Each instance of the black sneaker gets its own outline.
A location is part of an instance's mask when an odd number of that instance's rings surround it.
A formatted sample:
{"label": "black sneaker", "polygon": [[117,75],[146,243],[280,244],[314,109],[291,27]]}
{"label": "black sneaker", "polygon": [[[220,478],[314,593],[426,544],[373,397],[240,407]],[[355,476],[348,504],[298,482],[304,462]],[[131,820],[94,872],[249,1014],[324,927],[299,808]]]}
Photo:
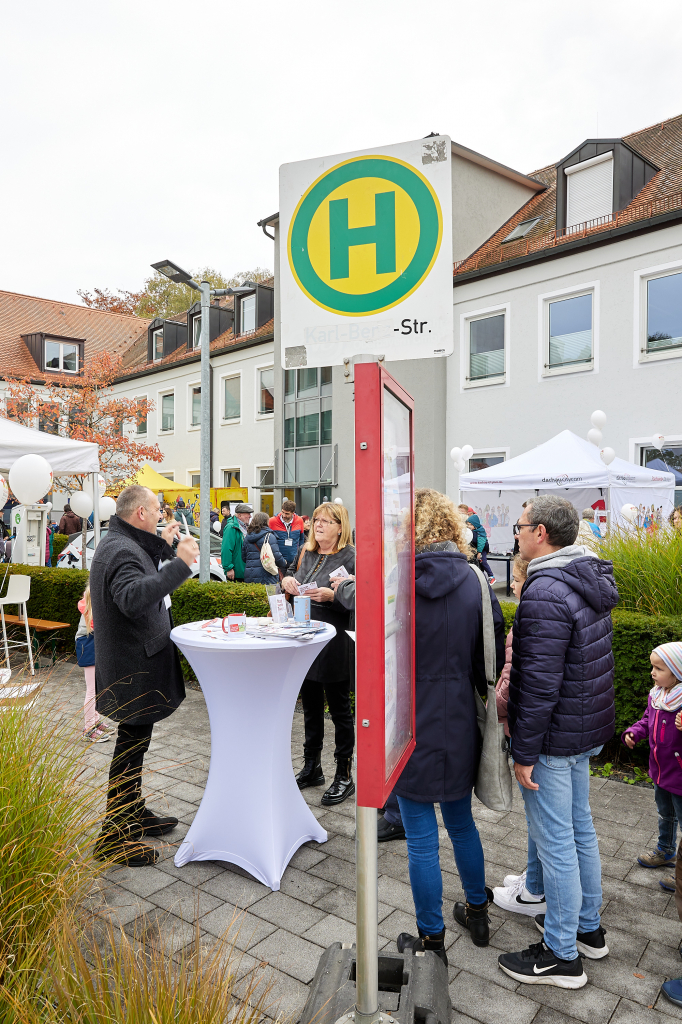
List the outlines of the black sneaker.
{"label": "black sneaker", "polygon": [[502,954],[498,959],[499,966],[508,975],[520,983],[550,985],[567,989],[577,989],[584,986],[588,979],[584,972],[580,956],[573,960],[562,960],[548,949],[543,942],[539,942],[520,952]]}
{"label": "black sneaker", "polygon": [[385,842],[395,840],[405,840],[406,836],[404,828],[401,824],[393,824],[387,821],[385,817],[378,818],[377,837],[378,842]]}
{"label": "black sneaker", "polygon": [[[600,959],[608,955],[609,949],[604,938],[606,930],[601,926],[594,931],[587,933],[577,933],[576,942],[577,951],[590,959]],[[535,918],[536,927],[544,935],[544,928],[545,914],[538,914]]]}

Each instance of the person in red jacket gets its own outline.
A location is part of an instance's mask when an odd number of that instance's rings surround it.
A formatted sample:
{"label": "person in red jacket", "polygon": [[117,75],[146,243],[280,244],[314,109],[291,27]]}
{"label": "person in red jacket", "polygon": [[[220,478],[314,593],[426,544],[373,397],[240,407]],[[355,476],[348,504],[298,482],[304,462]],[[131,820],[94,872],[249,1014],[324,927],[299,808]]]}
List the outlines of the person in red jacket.
{"label": "person in red jacket", "polygon": [[306,540],[302,518],[296,514],[296,505],[291,499],[285,499],[282,503],[282,508],[280,514],[269,519],[268,526],[275,536],[281,553],[287,563],[287,567],[297,566],[299,552]]}

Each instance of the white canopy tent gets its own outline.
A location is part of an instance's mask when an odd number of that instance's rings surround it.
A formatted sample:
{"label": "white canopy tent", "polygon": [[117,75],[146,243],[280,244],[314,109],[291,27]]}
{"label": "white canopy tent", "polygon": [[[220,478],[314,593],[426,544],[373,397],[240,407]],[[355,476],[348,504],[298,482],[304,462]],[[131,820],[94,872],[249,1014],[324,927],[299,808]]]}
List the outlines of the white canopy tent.
{"label": "white canopy tent", "polygon": [[92,442],[78,441],[32,429],[10,420],[0,417],[0,470],[7,472],[18,458],[28,454],[37,454],[43,456],[50,464],[54,475],[61,474],[86,474],[99,472],[99,462],[98,445]]}
{"label": "white canopy tent", "polygon": [[602,461],[597,447],[567,429],[538,447],[498,465],[460,476],[461,499],[474,508],[487,532],[491,550],[498,553],[511,551],[513,547],[513,525],[520,515],[524,501],[541,494],[557,494],[568,499],[580,511],[589,506],[605,508],[617,518],[623,504],[634,504],[643,516],[652,515],[661,522],[671,513],[674,503],[675,478],[673,473],[635,465],[617,457],[608,467]]}

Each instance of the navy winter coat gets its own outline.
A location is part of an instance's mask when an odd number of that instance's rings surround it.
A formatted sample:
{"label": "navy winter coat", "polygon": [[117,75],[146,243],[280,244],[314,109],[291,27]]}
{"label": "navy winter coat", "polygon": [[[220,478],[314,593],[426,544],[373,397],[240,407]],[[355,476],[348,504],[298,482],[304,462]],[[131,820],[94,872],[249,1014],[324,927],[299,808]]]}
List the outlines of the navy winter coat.
{"label": "navy winter coat", "polygon": [[514,625],[508,708],[512,755],[515,761],[524,766],[533,766],[541,755],[570,756],[585,752],[606,742],[613,736],[615,724],[611,610],[619,601],[611,562],[582,554],[562,567],[552,566],[551,556],[545,556],[546,564],[530,573],[523,590]]}
{"label": "navy winter coat", "polygon": [[[474,689],[477,685],[484,694],[486,685],[482,633],[482,602],[479,578],[460,551],[421,551],[415,557],[416,727],[416,746],[394,789],[395,794],[420,802],[436,802],[457,800],[472,792],[480,756],[480,735],[477,724]],[[504,621],[497,598],[491,590],[498,668],[504,665]]]}
{"label": "navy winter coat", "polygon": [[253,583],[271,584],[279,582],[279,576],[272,575],[263,568],[260,558],[262,545],[265,539],[269,537],[271,549],[278,569],[286,570],[287,562],[281,554],[275,537],[269,529],[265,528],[257,532],[245,534],[242,546],[242,557],[244,564],[244,583]]}

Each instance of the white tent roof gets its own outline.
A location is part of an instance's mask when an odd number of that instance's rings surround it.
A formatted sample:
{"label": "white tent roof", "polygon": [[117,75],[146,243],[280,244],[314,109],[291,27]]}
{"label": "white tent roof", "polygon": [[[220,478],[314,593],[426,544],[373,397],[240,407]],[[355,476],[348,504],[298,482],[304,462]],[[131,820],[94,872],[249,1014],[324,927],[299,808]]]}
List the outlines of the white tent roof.
{"label": "white tent roof", "polygon": [[568,488],[613,487],[626,488],[674,488],[674,474],[636,465],[616,457],[608,467],[603,463],[597,447],[567,429],[546,442],[523,454],[495,466],[460,476],[460,490],[562,490]]}
{"label": "white tent roof", "polygon": [[11,468],[16,460],[27,454],[37,454],[43,456],[50,464],[53,474],[84,473],[99,472],[99,457],[97,444],[92,442],[77,441],[29,428],[13,421],[0,417],[0,469],[7,471]]}

